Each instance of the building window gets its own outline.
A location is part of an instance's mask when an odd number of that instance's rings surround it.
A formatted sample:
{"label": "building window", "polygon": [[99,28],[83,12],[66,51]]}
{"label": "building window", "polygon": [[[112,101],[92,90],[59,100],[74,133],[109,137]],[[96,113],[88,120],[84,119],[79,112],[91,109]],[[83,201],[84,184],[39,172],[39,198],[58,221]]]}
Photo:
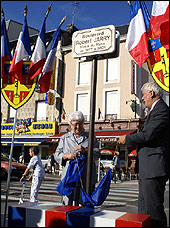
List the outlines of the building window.
{"label": "building window", "polygon": [[91,69],[91,62],[80,62],[79,60],[78,64],[78,68],[77,73],[78,71],[77,84],[79,86],[89,86],[90,81]]}
{"label": "building window", "polygon": [[119,118],[119,103],[118,101],[119,97],[118,90],[111,90],[109,91],[105,91],[105,118],[106,120],[115,119]]}
{"label": "building window", "polygon": [[89,94],[87,93],[82,93],[80,94],[76,94],[76,111],[81,111],[83,114],[86,122],[88,120],[89,114]]}
{"label": "building window", "polygon": [[105,73],[106,71],[105,79],[105,83],[117,83],[119,82],[120,66],[120,58],[113,58],[111,59],[106,59],[106,68]]}
{"label": "building window", "polygon": [[37,123],[39,121],[46,121],[47,119],[46,110],[47,104],[45,104],[45,101],[40,101],[42,102],[37,102],[37,114],[36,119]]}

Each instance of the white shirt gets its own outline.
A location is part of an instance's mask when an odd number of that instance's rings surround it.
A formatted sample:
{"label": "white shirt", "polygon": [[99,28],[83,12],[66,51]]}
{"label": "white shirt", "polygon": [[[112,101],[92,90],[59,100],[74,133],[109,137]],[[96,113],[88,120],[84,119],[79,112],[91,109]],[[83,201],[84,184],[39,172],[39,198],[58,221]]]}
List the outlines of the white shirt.
{"label": "white shirt", "polygon": [[156,100],[152,105],[150,111],[153,109],[156,104],[160,99]]}
{"label": "white shirt", "polygon": [[20,155],[19,160],[20,164],[23,160],[23,155]]}
{"label": "white shirt", "polygon": [[38,155],[36,155],[31,158],[29,163],[28,166],[29,169],[33,169],[34,170],[34,174],[32,175],[40,177],[44,177],[44,169],[42,165],[42,162]]}

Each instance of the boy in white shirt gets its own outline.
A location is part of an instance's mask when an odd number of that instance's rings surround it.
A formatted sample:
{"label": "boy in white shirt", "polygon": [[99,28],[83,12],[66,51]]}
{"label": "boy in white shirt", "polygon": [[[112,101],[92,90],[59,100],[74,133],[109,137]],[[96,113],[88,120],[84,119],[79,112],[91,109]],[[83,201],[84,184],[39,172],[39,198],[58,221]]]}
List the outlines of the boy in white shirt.
{"label": "boy in white shirt", "polygon": [[37,198],[38,196],[38,192],[40,188],[42,182],[44,178],[45,173],[42,164],[40,157],[38,156],[39,150],[38,152],[38,148],[35,147],[31,147],[29,150],[29,155],[33,158],[31,158],[29,163],[23,175],[20,180],[21,183],[24,179],[25,179],[27,174],[29,173],[30,169],[33,169],[34,172],[31,175],[27,180],[29,181],[31,178],[32,176],[32,184],[31,189],[30,202],[38,202]]}

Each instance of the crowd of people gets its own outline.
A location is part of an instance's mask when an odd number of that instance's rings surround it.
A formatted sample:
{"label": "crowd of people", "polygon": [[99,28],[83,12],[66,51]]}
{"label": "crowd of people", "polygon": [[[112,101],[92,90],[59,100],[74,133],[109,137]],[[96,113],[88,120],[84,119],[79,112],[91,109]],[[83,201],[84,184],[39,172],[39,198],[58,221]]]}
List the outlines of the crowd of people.
{"label": "crowd of people", "polygon": [[[142,89],[142,98],[148,111],[146,120],[142,129],[138,132],[133,134],[120,136],[116,139],[118,144],[127,146],[128,147],[136,146],[137,150],[139,167],[139,187],[138,210],[138,214],[147,214],[151,215],[151,223],[152,227],[167,227],[167,220],[164,208],[164,195],[166,183],[169,177],[169,108],[163,100],[162,97],[162,91],[156,83],[152,82],[148,82],[143,85]],[[53,170],[55,175],[55,162],[59,163],[62,167],[62,172],[61,181],[65,177],[69,165],[69,161],[77,158],[78,154],[83,154],[88,156],[88,150],[89,134],[84,129],[84,117],[82,112],[78,111],[69,114],[69,123],[71,131],[66,133],[62,136],[54,154],[49,159],[49,172]],[[30,200],[32,202],[37,202],[38,192],[44,177],[44,172],[41,161],[38,156],[37,148],[31,147],[29,151],[30,156],[32,157],[23,176],[20,181],[22,182],[25,178],[30,169],[34,170],[32,177],[32,182]],[[82,187],[79,182],[75,187],[71,194],[63,197],[63,205],[82,205],[81,190]],[[99,160],[100,154],[99,145],[95,136],[94,135],[93,144],[93,155],[92,180],[92,190],[94,190],[97,182],[97,177],[95,161]],[[118,157],[118,153],[115,153],[113,160],[113,177],[118,173],[119,180],[121,180],[120,173],[120,161]],[[86,166],[81,177],[84,190],[86,186],[87,166]]]}

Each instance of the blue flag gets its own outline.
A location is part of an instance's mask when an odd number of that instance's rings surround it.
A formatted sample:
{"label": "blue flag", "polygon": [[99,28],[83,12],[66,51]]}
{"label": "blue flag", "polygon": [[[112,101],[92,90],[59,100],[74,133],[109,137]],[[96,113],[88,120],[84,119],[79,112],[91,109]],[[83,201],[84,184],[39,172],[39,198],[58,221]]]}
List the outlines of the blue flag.
{"label": "blue flag", "polygon": [[[56,188],[56,189],[60,194],[64,196],[66,195],[70,195],[74,189],[77,183],[78,184],[80,181],[80,176],[82,173],[84,169],[86,162],[86,157],[84,155],[80,155],[80,158],[77,158],[77,162],[76,159],[72,160],[69,161],[69,165],[65,176],[61,181]],[[77,164],[78,161],[78,166]],[[78,167],[79,165],[79,169]],[[80,175],[79,173],[80,171]]]}
{"label": "blue flag", "polygon": [[[80,174],[81,176],[83,171],[87,160],[85,156],[80,155],[81,157],[76,160],[77,159],[71,160],[70,160],[66,175],[61,181],[56,188],[56,189],[60,194],[64,196],[66,195],[70,195],[73,191],[77,183],[78,184],[80,181]],[[100,206],[105,200],[108,195],[110,189],[111,175],[111,169],[109,169],[97,187],[94,191],[91,196],[88,195],[82,187],[82,198],[83,204],[85,207],[89,207],[92,208],[95,206]],[[77,167],[77,163],[78,161],[78,165]],[[79,169],[78,167],[79,165]]]}
{"label": "blue flag", "polygon": [[85,207],[89,207],[93,208],[94,206],[98,206],[102,205],[102,204],[105,200],[108,195],[110,189],[111,175],[111,169],[109,169],[103,178],[100,183],[97,187],[93,192],[91,196],[89,196],[82,188],[82,198],[83,204]]}

